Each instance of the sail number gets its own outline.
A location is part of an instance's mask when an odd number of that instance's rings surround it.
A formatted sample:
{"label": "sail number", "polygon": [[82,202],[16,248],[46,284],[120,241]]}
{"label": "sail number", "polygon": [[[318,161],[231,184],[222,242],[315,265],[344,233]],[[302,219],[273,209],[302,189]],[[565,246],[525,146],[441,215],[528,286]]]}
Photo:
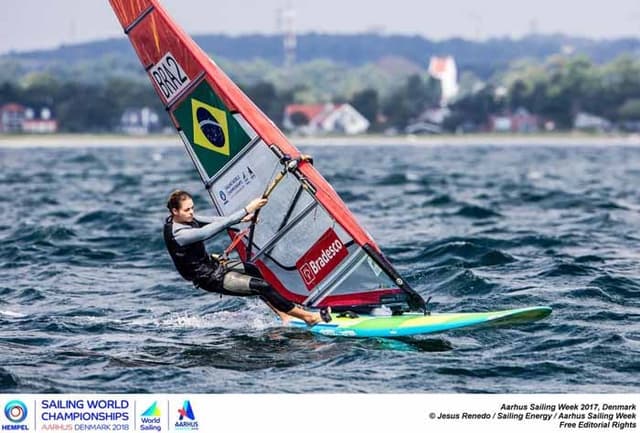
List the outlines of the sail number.
{"label": "sail number", "polygon": [[160,95],[165,99],[166,103],[171,103],[190,82],[189,78],[175,58],[169,51],[164,57],[149,70],[150,75],[158,87]]}

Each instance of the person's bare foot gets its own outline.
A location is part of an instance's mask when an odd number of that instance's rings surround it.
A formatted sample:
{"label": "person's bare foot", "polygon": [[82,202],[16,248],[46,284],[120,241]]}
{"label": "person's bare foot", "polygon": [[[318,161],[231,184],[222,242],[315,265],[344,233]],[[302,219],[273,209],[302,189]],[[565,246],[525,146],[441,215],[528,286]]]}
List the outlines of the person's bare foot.
{"label": "person's bare foot", "polygon": [[[329,321],[323,318],[323,314],[327,314],[326,312],[316,313],[310,312],[296,306],[286,313],[286,314],[302,320],[309,326],[313,326],[322,322],[326,322]],[[326,310],[330,314],[330,307]],[[278,313],[282,320],[284,321],[280,313]],[[330,315],[329,316],[330,320]]]}
{"label": "person's bare foot", "polygon": [[293,317],[283,312],[277,312],[278,315],[281,321],[283,326],[287,326],[291,320],[292,318]]}
{"label": "person's bare foot", "polygon": [[316,313],[308,313],[307,317],[303,319],[307,325],[311,327],[315,325],[323,322],[322,318],[321,318],[320,314]]}
{"label": "person's bare foot", "polygon": [[313,317],[309,321],[305,320],[308,326],[313,326],[320,323],[327,323],[331,321],[331,307],[320,309],[320,313],[308,313]]}

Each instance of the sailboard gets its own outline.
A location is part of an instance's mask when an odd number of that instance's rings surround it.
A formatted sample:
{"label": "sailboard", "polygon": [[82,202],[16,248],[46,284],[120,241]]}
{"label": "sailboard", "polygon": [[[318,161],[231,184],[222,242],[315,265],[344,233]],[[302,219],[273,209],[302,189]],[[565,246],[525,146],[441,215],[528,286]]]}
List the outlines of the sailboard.
{"label": "sailboard", "polygon": [[396,317],[411,313],[424,315],[428,311],[425,301],[394,268],[373,239],[357,220],[327,181],[274,124],[240,89],[222,70],[173,20],[157,0],[110,0],[111,5],[175,127],[209,195],[214,211],[219,215],[228,215],[244,207],[251,199],[269,193],[269,202],[260,211],[260,219],[250,224],[248,236],[239,237],[237,230],[229,230],[235,249],[243,261],[253,262],[267,282],[284,297],[307,308],[316,309],[330,306],[334,312],[353,311],[366,315],[384,306]]}
{"label": "sailboard", "polygon": [[[394,316],[358,315],[334,313],[332,322],[326,323],[320,323],[310,328],[311,332],[328,336],[379,338],[389,338],[438,333],[460,329],[506,326],[511,326],[534,321],[548,316],[551,312],[551,308],[540,306],[489,312],[459,313],[436,313],[427,315],[420,313],[406,313]],[[291,326],[307,328],[305,323],[299,320],[292,320]]]}

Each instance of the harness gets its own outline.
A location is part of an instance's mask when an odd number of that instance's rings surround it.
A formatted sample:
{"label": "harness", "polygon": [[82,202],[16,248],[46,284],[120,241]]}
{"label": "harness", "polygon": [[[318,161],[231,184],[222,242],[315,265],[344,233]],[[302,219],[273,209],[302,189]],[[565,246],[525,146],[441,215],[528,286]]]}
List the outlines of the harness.
{"label": "harness", "polygon": [[[200,241],[189,245],[183,246],[178,245],[172,234],[172,220],[169,216],[165,221],[163,231],[163,235],[166,247],[176,268],[182,277],[187,280],[192,281],[197,277],[199,269],[206,268],[210,262],[210,258],[207,254],[205,247],[204,242]],[[195,220],[191,225],[194,227],[199,227],[199,223]]]}

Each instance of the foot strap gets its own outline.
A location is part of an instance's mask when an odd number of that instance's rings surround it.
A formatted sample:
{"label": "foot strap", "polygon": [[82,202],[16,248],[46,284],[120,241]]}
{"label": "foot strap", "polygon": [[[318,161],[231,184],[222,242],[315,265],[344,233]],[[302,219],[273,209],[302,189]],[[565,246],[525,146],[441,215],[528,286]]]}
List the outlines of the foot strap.
{"label": "foot strap", "polygon": [[355,319],[359,317],[359,315],[353,311],[347,310],[338,314],[338,317],[343,318]]}
{"label": "foot strap", "polygon": [[328,323],[332,321],[331,312],[331,308],[329,307],[325,307],[327,308],[321,308],[319,312],[320,315],[322,319],[325,323]]}

